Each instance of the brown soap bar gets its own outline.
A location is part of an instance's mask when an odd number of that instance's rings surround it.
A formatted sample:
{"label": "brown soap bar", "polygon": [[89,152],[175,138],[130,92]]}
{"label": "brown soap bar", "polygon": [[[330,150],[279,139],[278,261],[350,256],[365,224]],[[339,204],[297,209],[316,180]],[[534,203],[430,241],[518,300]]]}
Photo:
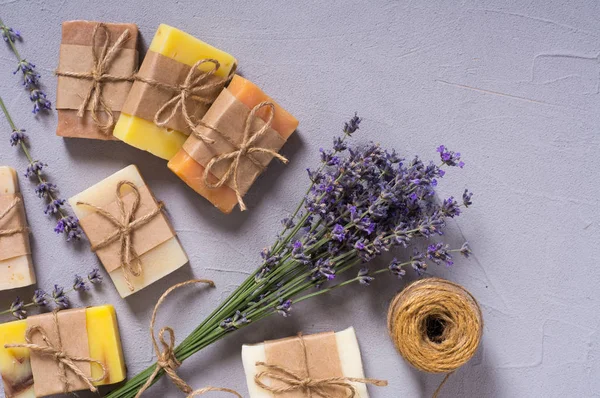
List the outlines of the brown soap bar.
{"label": "brown soap bar", "polygon": [[[79,107],[92,84],[91,80],[59,76],[58,81],[56,106],[58,113],[57,135],[64,137],[81,138],[105,140],[116,140],[111,131],[102,131],[93,120],[91,110],[91,100],[82,118],[77,115]],[[67,21],[62,23],[62,38],[59,61],[59,71],[90,72],[93,66],[92,46],[93,42],[93,32],[99,22],[89,21]],[[103,23],[110,35],[109,48],[111,48],[125,30],[129,30],[129,37],[121,46],[110,65],[108,73],[119,76],[131,76],[138,68],[138,55],[137,48],[139,35],[137,25],[131,24]],[[132,85],[130,81],[102,82],[102,98],[112,111],[115,123],[118,118],[123,104]],[[96,42],[96,50],[99,55],[106,39],[104,31],[97,33]],[[106,123],[107,115],[99,106],[97,113],[100,120]]]}

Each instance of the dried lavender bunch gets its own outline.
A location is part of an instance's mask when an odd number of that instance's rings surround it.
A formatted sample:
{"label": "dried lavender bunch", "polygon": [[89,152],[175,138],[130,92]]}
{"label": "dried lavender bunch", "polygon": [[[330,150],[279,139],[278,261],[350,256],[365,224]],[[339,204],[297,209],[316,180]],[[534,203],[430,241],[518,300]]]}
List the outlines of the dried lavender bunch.
{"label": "dried lavender bunch", "polygon": [[86,291],[90,289],[89,285],[95,285],[102,282],[102,278],[97,267],[88,274],[86,280],[78,275],[75,275],[73,284],[71,288],[67,289],[55,284],[53,290],[49,293],[41,289],[36,289],[30,302],[26,303],[18,297],[15,299],[8,310],[0,312],[0,315],[11,314],[18,319],[24,319],[28,316],[27,308],[32,307],[45,308],[49,307],[51,303],[60,308],[65,309],[70,307],[70,302],[68,294],[74,291]]}
{"label": "dried lavender bunch", "polygon": [[[262,251],[262,265],[175,349],[176,358],[181,361],[238,329],[274,314],[290,316],[293,306],[302,301],[351,284],[369,285],[377,275],[385,273],[402,278],[410,267],[420,275],[426,270],[428,263],[453,265],[455,253],[467,257],[471,252],[467,243],[456,250],[433,238],[442,236],[447,219],[459,216],[464,208],[471,205],[471,194],[466,190],[461,204],[452,197],[439,201],[434,190],[448,168],[464,167],[460,154],[439,146],[440,160],[436,163],[423,161],[417,157],[407,160],[375,144],[350,147],[345,141],[359,129],[361,119],[355,115],[344,127],[344,136],[335,139],[331,151],[321,150],[321,166],[316,170],[307,171],[311,182],[308,192],[291,216],[283,220],[283,230],[273,245]],[[107,396],[113,398],[132,398],[156,367],[152,366]],[[388,266],[378,269],[372,260],[396,248],[405,249],[413,245],[411,254],[404,260],[394,259]],[[430,241],[424,250],[417,249],[419,240]],[[352,271],[356,276],[339,280]]]}
{"label": "dried lavender bunch", "polygon": [[51,104],[46,95],[41,89],[40,76],[35,69],[35,65],[21,57],[21,56],[16,46],[16,42],[22,39],[21,33],[5,25],[3,21],[0,18],[0,31],[4,41],[8,43],[12,51],[18,60],[17,68],[12,74],[22,73],[22,83],[26,90],[28,90],[30,99],[33,103],[33,113],[36,114],[42,110],[51,110]]}
{"label": "dried lavender bunch", "polygon": [[69,215],[65,209],[65,200],[57,197],[57,186],[47,181],[43,171],[47,166],[47,164],[32,158],[28,146],[25,131],[17,128],[8,111],[1,97],[0,98],[0,106],[6,117],[12,130],[10,141],[11,146],[17,146],[21,148],[29,162],[28,166],[25,172],[26,177],[34,180],[37,184],[35,190],[37,196],[45,200],[46,206],[43,213],[58,216],[58,221],[54,230],[56,233],[65,234],[67,241],[76,241],[81,239],[83,233],[79,226],[79,223],[76,217]]}

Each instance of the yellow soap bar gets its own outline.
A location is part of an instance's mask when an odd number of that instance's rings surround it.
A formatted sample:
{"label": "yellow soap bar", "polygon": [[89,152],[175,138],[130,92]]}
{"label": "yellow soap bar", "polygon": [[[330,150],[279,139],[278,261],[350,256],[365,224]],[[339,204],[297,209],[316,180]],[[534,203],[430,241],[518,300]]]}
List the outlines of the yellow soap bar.
{"label": "yellow soap bar", "polygon": [[[106,369],[106,376],[103,380],[93,383],[98,386],[118,383],[126,378],[126,370],[122,350],[116,314],[113,305],[106,305],[102,306],[86,308],[86,324],[88,336],[89,357],[103,363]],[[4,344],[16,344],[25,343],[25,335],[27,328],[27,320],[20,320],[11,322],[0,324],[0,372],[2,376],[6,398],[35,398],[34,385],[35,381],[30,362],[30,353],[28,348],[4,348]],[[103,371],[97,366],[91,366],[92,371],[91,378],[101,377]]]}
{"label": "yellow soap bar", "polygon": [[[206,43],[182,31],[161,23],[149,47],[149,52],[155,52],[191,67],[198,61],[204,59],[216,59],[220,64],[219,69],[215,72],[215,76],[224,77],[228,76],[236,61],[233,56]],[[187,137],[186,133],[155,125],[152,120],[146,120],[142,118],[121,112],[113,133],[115,137],[135,147],[149,152],[163,159],[170,160],[182,146]],[[199,69],[206,71],[214,67],[210,62],[200,65]],[[139,81],[133,84],[144,84]]]}
{"label": "yellow soap bar", "polygon": [[[18,288],[32,285],[36,283],[36,279],[31,254],[27,254],[10,258],[6,258],[0,261],[0,290],[4,290]],[[0,169],[0,195],[17,194],[20,192],[17,174],[15,170],[7,166],[2,166]],[[0,219],[0,229],[2,229],[2,222]],[[0,213],[4,210],[0,208]],[[28,234],[25,239],[29,239]],[[16,212],[16,209],[11,210]]]}
{"label": "yellow soap bar", "polygon": [[[195,160],[182,148],[168,163],[168,167],[193,189],[209,201],[223,213],[229,214],[238,203],[234,190],[226,185],[216,188],[208,188],[204,181],[204,167]],[[275,112],[271,127],[287,140],[296,129],[299,123],[297,119],[275,102],[256,85],[243,77],[235,75],[227,89],[240,101],[250,109],[264,101],[268,101],[274,104]],[[264,120],[268,119],[268,108],[263,108],[257,114]],[[213,184],[218,181],[214,175],[209,174],[208,179]]]}

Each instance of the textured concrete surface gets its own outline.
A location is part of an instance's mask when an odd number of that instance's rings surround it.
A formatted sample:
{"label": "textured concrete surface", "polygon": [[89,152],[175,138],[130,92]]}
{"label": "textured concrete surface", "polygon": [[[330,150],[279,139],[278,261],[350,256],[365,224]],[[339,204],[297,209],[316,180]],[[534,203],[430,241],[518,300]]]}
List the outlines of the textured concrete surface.
{"label": "textured concrete surface", "polygon": [[[160,314],[160,323],[174,326],[180,340],[258,264],[260,250],[274,239],[280,220],[297,202],[307,181],[304,169],[317,161],[319,147],[325,147],[355,109],[365,119],[358,141],[376,140],[409,156],[417,153],[433,157],[436,145],[443,143],[462,152],[468,166],[461,172],[451,173],[440,187],[441,195],[460,194],[466,186],[474,191],[475,206],[450,225],[449,240],[457,244],[467,237],[476,253],[471,261],[460,261],[450,270],[432,267],[431,273],[462,283],[480,300],[486,321],[484,341],[476,357],[451,377],[441,396],[482,397],[600,397],[600,349],[599,194],[600,50],[599,3],[594,1],[368,1],[239,2],[155,1],[1,1],[0,15],[6,23],[21,30],[26,40],[18,45],[24,56],[38,65],[52,100],[56,89],[52,73],[57,63],[61,21],[74,19],[137,22],[146,48],[159,22],[177,26],[237,56],[243,74],[260,85],[301,120],[301,128],[283,151],[292,161],[287,167],[274,164],[250,192],[248,213],[223,216],[192,192],[165,168],[165,162],[120,143],[65,140],[55,137],[56,115],[34,118],[25,92],[11,73],[16,62],[6,47],[0,50],[0,94],[5,98],[16,122],[31,134],[34,155],[50,163],[49,173],[66,198],[130,163],[137,163],[156,195],[167,203],[174,225],[191,259],[191,265],[127,300],[120,299],[109,281],[98,294],[75,301],[87,304],[113,303],[117,308],[130,375],[147,367],[155,359],[146,330],[154,302],[168,286],[194,276],[215,279],[218,289],[195,294],[189,291],[167,305]],[[327,298],[295,307],[292,319],[274,318],[248,328],[187,361],[179,372],[194,386],[230,386],[246,393],[240,354],[240,344],[304,333],[356,326],[368,376],[390,379],[388,389],[370,389],[373,398],[430,396],[443,376],[423,374],[411,369],[396,353],[385,332],[385,314],[388,301],[403,284],[384,277],[371,288],[340,291]],[[40,287],[70,282],[70,275],[99,265],[85,243],[79,248],[66,243],[52,232],[53,222],[45,217],[31,185],[23,177],[21,183],[34,236],[33,245]],[[25,161],[8,143],[8,127],[2,118],[0,162],[24,170]],[[183,395],[164,379],[147,396],[179,397]],[[7,307],[14,295],[2,293],[0,302]]]}

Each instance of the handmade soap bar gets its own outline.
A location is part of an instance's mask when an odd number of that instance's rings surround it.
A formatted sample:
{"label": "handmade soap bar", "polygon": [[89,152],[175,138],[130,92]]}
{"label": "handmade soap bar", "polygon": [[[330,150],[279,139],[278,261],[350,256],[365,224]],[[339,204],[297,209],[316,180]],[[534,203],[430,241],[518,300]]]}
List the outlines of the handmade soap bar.
{"label": "handmade soap bar", "polygon": [[[230,84],[220,95],[203,119],[204,123],[215,128],[211,130],[201,126],[197,129],[221,145],[207,145],[195,136],[189,137],[183,147],[168,163],[168,167],[193,189],[212,203],[224,213],[230,213],[239,201],[232,186],[234,176],[228,179],[227,183],[217,188],[209,188],[204,180],[205,169],[212,158],[223,153],[235,150],[227,141],[235,142],[238,146],[243,142],[244,127],[251,110],[262,102],[272,103],[274,112],[270,129],[252,146],[270,149],[277,151],[296,129],[299,122],[288,112],[276,103],[254,84],[236,74]],[[244,172],[238,176],[239,189],[242,196],[273,157],[264,153],[256,152],[251,154],[261,165],[258,169],[247,157],[243,157],[238,167]],[[270,109],[264,106],[257,114],[261,120],[254,120],[251,133],[260,129],[269,118]],[[224,168],[227,164],[223,162],[207,175],[209,184],[215,184],[218,180],[213,171],[217,171],[220,178],[224,173]],[[220,133],[232,133],[225,142]]]}
{"label": "handmade soap bar", "polygon": [[[192,120],[199,120],[222,89],[228,76],[236,64],[236,60],[230,55],[201,41],[186,33],[161,23],[150,45],[149,50],[138,72],[138,79],[134,83],[125,103],[114,131],[114,136],[131,145],[167,160],[171,159],[181,147],[192,130],[184,116],[184,109],[176,103],[182,99],[180,85],[184,83],[193,66],[202,59],[213,59],[219,62],[219,67],[212,76],[200,78],[201,72],[194,71],[195,77],[199,79],[193,86],[193,93],[185,102],[185,111]],[[214,64],[206,62],[198,66],[199,71],[206,72],[214,68]],[[168,105],[159,116],[164,125],[159,126],[154,123],[155,118],[164,105]],[[204,86],[215,82],[216,86]],[[167,114],[174,110],[172,118]],[[156,81],[161,84],[152,83]]]}
{"label": "handmade soap bar", "polygon": [[[188,259],[171,226],[161,209],[162,204],[158,204],[134,164],[121,170],[68,200],[80,222],[81,226],[91,243],[93,248],[97,246],[96,253],[111,277],[121,296],[125,297],[151,284],[187,263]],[[117,226],[108,220],[104,212],[108,212],[116,218],[120,224],[133,226],[128,236],[119,232]],[[123,201],[125,210],[131,213],[137,194],[140,198],[139,205],[128,220],[124,220],[119,208],[119,201]],[[131,241],[129,255],[130,263],[125,263],[127,248],[122,248],[121,242],[129,238]],[[139,264],[135,259],[137,253],[139,257]],[[123,184],[118,188],[121,182],[128,182]],[[139,221],[146,218],[144,222]]]}
{"label": "handmade soap bar", "polygon": [[[48,336],[56,348],[57,344],[56,326],[53,313],[31,316],[27,319],[0,324],[0,372],[2,376],[6,398],[29,398],[45,396],[63,392],[64,388],[57,364],[53,358],[47,356],[43,357],[27,348],[5,348],[5,344],[26,344],[25,338],[27,329],[32,326],[41,325],[44,334]],[[58,325],[64,352],[71,356],[80,356],[101,362],[106,370],[104,379],[92,383],[97,386],[117,383],[125,379],[126,373],[115,310],[110,304],[91,308],[61,311],[57,314]],[[77,366],[91,379],[98,379],[102,377],[102,367],[95,363],[85,362],[76,362]],[[69,390],[74,391],[87,388],[74,374],[68,371]],[[38,331],[31,336],[35,344],[44,345]]]}
{"label": "handmade soap bar", "polygon": [[[303,377],[308,376],[313,379],[321,379],[333,377],[343,377],[364,378],[361,356],[355,333],[353,328],[349,328],[341,332],[310,335],[301,337],[303,341],[296,337],[273,341],[268,341],[262,344],[252,345],[243,345],[242,350],[242,359],[248,386],[250,398],[274,398],[274,394],[258,386],[255,381],[255,376],[266,369],[261,366],[256,366],[257,362],[260,362],[281,367]],[[350,383],[356,388],[357,398],[369,398],[365,383]],[[306,396],[301,390],[278,395],[275,397],[296,398],[302,398]],[[347,393],[335,388],[329,391],[336,398],[346,397]],[[267,385],[281,387],[276,381],[260,379]]]}
{"label": "handmade soap bar", "polygon": [[[17,174],[14,169],[3,165],[0,169],[0,290],[12,289],[31,285],[37,283],[32,262],[27,226],[22,197],[19,188]],[[19,228],[24,231],[15,233]]]}
{"label": "handmade soap bar", "polygon": [[[134,24],[122,24],[85,21],[67,21],[62,23],[62,40],[60,48],[59,66],[57,70],[58,80],[56,106],[58,114],[57,136],[106,140],[114,140],[112,131],[132,84],[132,77],[138,65],[137,43],[138,39],[138,27]],[[111,81],[101,80],[94,85],[92,70],[101,75],[112,75]],[[78,117],[79,109],[83,106],[83,113]],[[108,50],[103,53],[104,45]]]}

